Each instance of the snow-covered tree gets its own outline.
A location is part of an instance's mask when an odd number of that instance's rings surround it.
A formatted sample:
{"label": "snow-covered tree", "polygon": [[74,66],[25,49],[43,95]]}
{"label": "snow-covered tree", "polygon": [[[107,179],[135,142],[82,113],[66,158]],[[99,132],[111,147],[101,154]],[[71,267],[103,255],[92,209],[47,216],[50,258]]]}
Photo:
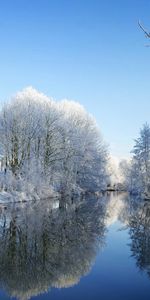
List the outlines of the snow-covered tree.
{"label": "snow-covered tree", "polygon": [[25,192],[26,190],[30,193],[41,191],[43,196],[43,191],[48,189],[68,193],[74,191],[92,191],[101,190],[106,188],[108,175],[107,172],[107,161],[108,157],[106,148],[94,118],[86,112],[84,108],[79,104],[73,101],[64,100],[58,103],[30,87],[24,90],[11,99],[9,103],[5,104],[0,113],[0,147],[3,164],[3,173],[1,185],[2,188],[5,177],[5,190],[12,190],[12,186],[6,183],[10,181],[7,177],[13,176],[13,190],[20,190]]}
{"label": "snow-covered tree", "polygon": [[132,149],[133,156],[130,164],[128,168],[127,169],[126,181],[130,192],[140,194],[142,193],[148,196],[150,192],[150,128],[148,124],[144,124],[140,132],[140,136],[135,140],[135,144],[133,150]]}

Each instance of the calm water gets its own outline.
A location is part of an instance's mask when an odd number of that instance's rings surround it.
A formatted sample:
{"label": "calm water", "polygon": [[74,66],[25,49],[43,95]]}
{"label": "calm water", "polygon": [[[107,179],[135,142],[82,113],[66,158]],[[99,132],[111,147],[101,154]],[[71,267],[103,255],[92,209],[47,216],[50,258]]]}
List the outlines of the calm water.
{"label": "calm water", "polygon": [[29,299],[44,300],[49,299],[53,300],[88,299],[113,299],[117,300],[142,299],[150,299],[150,203],[142,201],[138,199],[132,198],[125,194],[112,194],[106,196],[101,199],[96,199],[92,197],[87,197],[80,202],[71,204],[67,198],[66,202],[66,206],[59,209],[58,202],[43,201],[39,203],[18,204],[0,208],[0,299],[19,299],[24,300]]}

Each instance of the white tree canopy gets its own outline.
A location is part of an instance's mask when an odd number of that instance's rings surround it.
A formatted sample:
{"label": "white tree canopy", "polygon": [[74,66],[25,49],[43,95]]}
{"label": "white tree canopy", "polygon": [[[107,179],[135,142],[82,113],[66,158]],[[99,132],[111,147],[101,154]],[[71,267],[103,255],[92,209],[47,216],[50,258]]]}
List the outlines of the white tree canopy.
{"label": "white tree canopy", "polygon": [[64,100],[57,102],[32,88],[31,86],[18,93],[11,100],[3,106],[0,115],[0,146],[2,158],[1,161],[1,175],[0,179],[1,189],[7,191],[18,191],[25,192],[43,194],[47,190],[61,192],[84,191],[91,191],[102,190],[106,188],[108,178],[107,169],[107,163],[108,157],[106,148],[96,123],[93,117],[87,113],[83,106],[73,101]]}

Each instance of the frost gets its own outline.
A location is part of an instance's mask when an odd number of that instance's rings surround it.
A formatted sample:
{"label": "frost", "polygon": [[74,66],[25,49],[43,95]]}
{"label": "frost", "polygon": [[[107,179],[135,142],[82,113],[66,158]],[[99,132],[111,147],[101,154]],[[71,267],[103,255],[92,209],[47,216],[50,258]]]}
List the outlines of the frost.
{"label": "frost", "polygon": [[137,194],[142,196],[145,198],[150,198],[150,128],[148,124],[144,124],[140,132],[140,133],[139,137],[135,140],[135,144],[133,149],[132,152],[133,155],[131,160],[129,163],[125,162],[123,163],[122,168],[124,175],[125,187],[126,185],[127,190],[133,194]]}
{"label": "frost", "polygon": [[36,199],[50,196],[53,194],[61,193],[65,194],[78,193],[89,191],[95,192],[106,189],[108,179],[107,168],[107,163],[108,157],[106,148],[96,123],[93,117],[87,113],[83,106],[73,101],[64,100],[57,102],[40,93],[31,87],[29,87],[17,93],[8,103],[4,105],[0,113],[0,155],[1,167],[0,180],[1,200],[5,192],[8,196],[17,195],[20,199]]}

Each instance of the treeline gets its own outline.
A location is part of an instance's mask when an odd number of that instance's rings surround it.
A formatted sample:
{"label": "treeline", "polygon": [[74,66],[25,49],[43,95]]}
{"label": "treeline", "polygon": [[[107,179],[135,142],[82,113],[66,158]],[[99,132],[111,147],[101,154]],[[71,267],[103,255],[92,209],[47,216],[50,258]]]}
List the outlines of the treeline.
{"label": "treeline", "polygon": [[28,88],[20,92],[2,107],[0,115],[0,142],[1,164],[1,174],[0,181],[1,189],[10,192],[15,191],[28,192],[28,194],[33,194],[44,195],[44,193],[51,191],[65,192],[72,191],[95,191],[105,189],[108,181],[107,166],[107,151],[94,119],[85,110],[81,105],[75,102],[65,100],[60,102],[56,102],[42,94],[31,88]]}
{"label": "treeline", "polygon": [[135,143],[132,152],[132,158],[130,162],[124,161],[120,162],[120,167],[124,176],[124,185],[125,187],[130,193],[135,194],[141,195],[145,197],[150,197],[150,127],[146,122],[146,125],[145,123],[140,131],[140,135],[135,141]]}

